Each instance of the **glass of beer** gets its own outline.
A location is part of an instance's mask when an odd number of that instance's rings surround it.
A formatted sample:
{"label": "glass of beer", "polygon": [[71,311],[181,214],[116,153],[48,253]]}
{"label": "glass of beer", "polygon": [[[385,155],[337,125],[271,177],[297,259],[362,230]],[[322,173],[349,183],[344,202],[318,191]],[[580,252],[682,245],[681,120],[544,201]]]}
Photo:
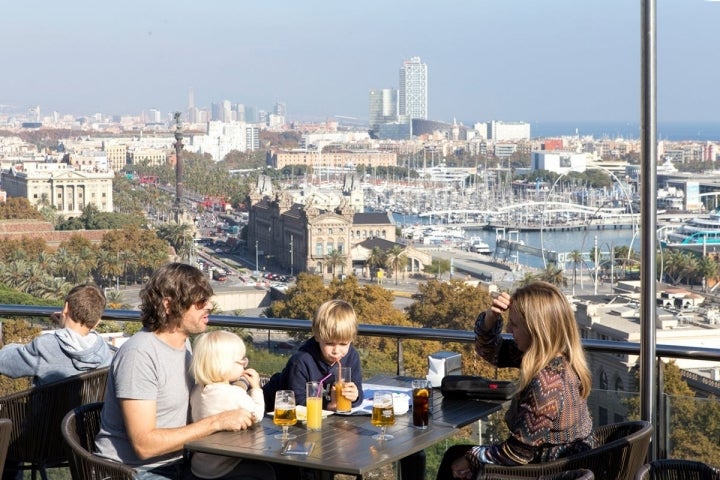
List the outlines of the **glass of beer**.
{"label": "glass of beer", "polygon": [[430,398],[431,393],[429,381],[424,379],[417,379],[412,380],[413,420],[414,427],[421,429],[427,429],[429,422]]}
{"label": "glass of beer", "polygon": [[352,402],[341,394],[344,383],[348,383],[352,382],[351,375],[351,367],[340,367],[338,370],[338,375],[336,379],[335,385],[336,411],[340,413],[350,413],[352,406]]}
{"label": "glass of beer", "polygon": [[316,431],[321,429],[322,423],[322,416],[323,390],[322,383],[317,381],[311,381],[306,383],[306,387],[307,429],[311,431]]}
{"label": "glass of beer", "polygon": [[389,426],[394,425],[395,420],[394,416],[393,397],[391,392],[383,391],[378,391],[374,393],[373,400],[373,405],[371,421],[373,426],[380,427],[381,431],[380,433],[372,436],[373,439],[382,441],[394,438],[392,435],[386,434],[386,427]]}
{"label": "glass of beer", "polygon": [[285,441],[296,438],[297,435],[289,434],[288,431],[290,425],[295,425],[297,421],[295,407],[296,406],[295,401],[294,391],[290,390],[280,390],[276,392],[274,415],[273,420],[274,424],[282,427],[282,433],[273,437]]}

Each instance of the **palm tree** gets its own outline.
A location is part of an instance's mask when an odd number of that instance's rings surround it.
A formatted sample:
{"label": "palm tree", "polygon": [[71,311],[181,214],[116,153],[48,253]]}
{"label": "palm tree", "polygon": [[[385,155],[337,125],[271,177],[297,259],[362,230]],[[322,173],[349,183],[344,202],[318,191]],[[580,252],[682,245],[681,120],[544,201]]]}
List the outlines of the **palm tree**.
{"label": "palm tree", "polygon": [[673,285],[677,285],[682,279],[690,276],[693,272],[697,270],[698,266],[697,260],[691,252],[676,250],[674,251],[670,251],[665,257],[665,264],[664,266],[665,272]]}
{"label": "palm tree", "polygon": [[399,245],[396,245],[386,252],[388,265],[393,269],[395,278],[395,284],[398,285],[398,269],[406,267],[408,259],[405,253],[405,249]]}
{"label": "palm tree", "polygon": [[326,263],[332,267],[332,275],[335,279],[336,271],[337,266],[345,267],[347,260],[347,256],[343,254],[341,250],[333,249],[326,257]]}
{"label": "palm tree", "polygon": [[547,264],[546,268],[539,274],[539,279],[543,280],[556,286],[561,287],[567,286],[567,279],[565,278],[563,270],[557,266],[558,265],[552,262]]}
{"label": "palm tree", "polygon": [[577,267],[579,263],[581,270],[580,274],[581,276],[581,289],[582,287],[582,269],[583,257],[582,252],[576,249],[569,253],[569,258],[573,263],[573,288],[572,292],[575,296],[575,290],[577,274]]}
{"label": "palm tree", "polygon": [[709,283],[713,283],[714,284],[720,272],[720,266],[717,262],[716,258],[711,256],[704,256],[699,260],[698,272],[702,279],[702,283],[703,291],[706,291]]}
{"label": "palm tree", "polygon": [[123,271],[123,267],[118,251],[114,252],[109,250],[100,250],[98,253],[98,260],[97,269],[98,276],[104,280],[107,280],[107,284],[109,284],[111,279],[114,278],[117,290],[119,287],[119,278]]}
{"label": "palm tree", "polygon": [[19,290],[23,290],[23,283],[25,279],[26,273],[29,267],[29,264],[23,260],[16,260],[2,265],[2,270],[0,273],[0,281],[8,286]]}
{"label": "palm tree", "polygon": [[530,272],[525,272],[524,276],[519,280],[516,282],[518,287],[523,287],[528,285],[538,280],[539,278],[537,274]]}
{"label": "palm tree", "polygon": [[157,231],[157,235],[168,242],[175,250],[178,256],[182,259],[190,259],[193,249],[193,234],[192,227],[188,224],[167,223],[160,226]]}
{"label": "palm tree", "polygon": [[381,268],[385,268],[387,259],[384,251],[378,247],[374,247],[366,260],[366,266],[370,268],[370,273],[371,279],[374,275],[374,272]]}

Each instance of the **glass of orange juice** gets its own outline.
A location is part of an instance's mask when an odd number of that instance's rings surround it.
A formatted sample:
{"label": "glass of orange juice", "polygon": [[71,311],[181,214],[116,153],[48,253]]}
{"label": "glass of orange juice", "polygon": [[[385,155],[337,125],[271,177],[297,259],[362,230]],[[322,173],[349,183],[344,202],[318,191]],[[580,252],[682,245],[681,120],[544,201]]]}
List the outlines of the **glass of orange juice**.
{"label": "glass of orange juice", "polygon": [[322,425],[322,414],[323,392],[322,383],[317,381],[311,381],[306,383],[306,403],[307,417],[306,421],[307,429],[311,431],[316,431],[321,429]]}
{"label": "glass of orange juice", "polygon": [[351,367],[340,367],[338,370],[338,376],[336,377],[335,388],[336,411],[340,413],[350,413],[352,406],[352,402],[343,396],[342,393],[343,384],[346,383],[352,382],[351,375]]}

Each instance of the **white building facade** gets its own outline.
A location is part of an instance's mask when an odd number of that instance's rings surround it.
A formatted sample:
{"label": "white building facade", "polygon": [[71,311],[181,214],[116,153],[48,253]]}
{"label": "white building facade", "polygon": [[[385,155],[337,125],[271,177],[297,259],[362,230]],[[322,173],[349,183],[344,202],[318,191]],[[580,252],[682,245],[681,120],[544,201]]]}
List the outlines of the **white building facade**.
{"label": "white building facade", "polygon": [[587,158],[585,154],[581,153],[562,151],[533,151],[531,154],[531,170],[546,170],[561,174],[567,173],[571,171],[578,172],[584,172],[587,168]]}
{"label": "white building facade", "polygon": [[400,71],[399,105],[398,112],[400,116],[405,116],[408,120],[415,119],[428,119],[428,68],[426,64],[421,62],[420,57],[413,57],[409,60],[404,61]]}
{"label": "white building facade", "polygon": [[32,163],[24,165],[21,169],[16,167],[2,171],[0,182],[9,197],[26,197],[30,203],[36,206],[46,205],[55,207],[59,214],[67,216],[73,216],[82,214],[83,208],[89,204],[94,204],[100,212],[112,212],[114,207],[112,189],[114,174],[109,169],[104,171],[87,171],[77,170],[67,164],[57,163]]}

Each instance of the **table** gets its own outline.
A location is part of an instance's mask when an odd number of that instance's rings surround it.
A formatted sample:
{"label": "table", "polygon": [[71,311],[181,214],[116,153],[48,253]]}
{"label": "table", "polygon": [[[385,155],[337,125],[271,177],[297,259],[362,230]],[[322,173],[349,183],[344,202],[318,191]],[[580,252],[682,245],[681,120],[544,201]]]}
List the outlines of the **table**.
{"label": "table", "polygon": [[[447,399],[443,397],[440,388],[433,388],[430,425],[442,425],[460,428],[483,418],[501,409],[507,401],[471,399]],[[413,377],[385,375],[378,375],[363,382],[370,384],[382,384],[390,386],[408,386]]]}
{"label": "table", "polygon": [[[266,416],[259,425],[244,431],[236,432],[220,432],[186,444],[188,450],[256,460],[330,472],[362,476],[377,468],[412,455],[450,437],[459,428],[502,408],[502,402],[487,402],[472,400],[444,399],[438,389],[434,389],[430,427],[424,430],[412,428],[412,413],[396,416],[395,425],[386,430],[395,437],[391,440],[382,442],[370,438],[380,430],[371,425],[369,415],[332,415],[324,419],[322,430],[317,432],[308,431],[303,424],[290,427],[290,432],[297,435],[297,441],[315,441],[314,450],[308,455],[281,455],[282,440],[273,437],[282,430],[273,424],[272,418]],[[366,382],[391,386],[409,386],[409,378],[381,375],[370,379]]]}

